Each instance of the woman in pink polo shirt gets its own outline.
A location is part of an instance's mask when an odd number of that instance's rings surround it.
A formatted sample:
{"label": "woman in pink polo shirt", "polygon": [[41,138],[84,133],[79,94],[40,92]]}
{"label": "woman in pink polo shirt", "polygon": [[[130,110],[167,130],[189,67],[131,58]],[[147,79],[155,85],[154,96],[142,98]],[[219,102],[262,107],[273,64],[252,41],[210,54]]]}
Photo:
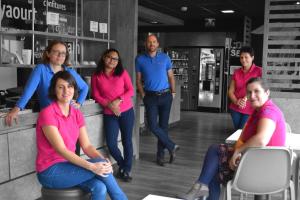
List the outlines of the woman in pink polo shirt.
{"label": "woman in pink polo shirt", "polygon": [[[134,123],[134,117],[133,104],[131,99],[134,94],[133,86],[129,75],[123,67],[119,52],[115,49],[107,49],[102,55],[98,63],[96,71],[92,76],[91,85],[93,98],[103,107],[104,117],[104,127],[107,145],[112,157],[116,160],[119,167],[117,177],[122,179],[123,181],[128,182],[132,180],[130,173],[132,165],[133,150],[132,139],[132,134]],[[118,138],[119,130],[121,133],[121,137],[124,153],[124,158],[122,155],[118,147]]]}
{"label": "woman in pink polo shirt", "polygon": [[[36,166],[38,180],[44,187],[56,189],[68,188],[76,186],[91,193],[91,200],[105,200],[107,191],[111,199],[116,200],[127,200],[126,196],[118,185],[112,174],[112,167],[110,161],[98,152],[90,143],[85,125],[84,118],[80,110],[75,108],[70,103],[78,94],[77,85],[72,75],[67,71],[59,71],[52,77],[49,89],[49,97],[53,102],[39,113],[36,128],[37,151]],[[92,159],[86,160],[75,154],[76,144],[78,139],[83,152]]]}
{"label": "woman in pink polo shirt", "polygon": [[262,71],[261,67],[256,66],[253,62],[254,58],[254,50],[250,47],[246,46],[241,48],[240,53],[240,60],[242,67],[234,71],[230,84],[228,92],[228,96],[231,101],[230,106],[229,105],[231,115],[235,129],[242,129],[248,118],[254,110],[251,106],[249,101],[247,100],[246,91],[246,84],[249,79],[255,77],[262,77]]}
{"label": "woman in pink polo shirt", "polygon": [[251,78],[247,83],[247,94],[248,100],[254,109],[245,126],[238,141],[233,148],[224,144],[216,144],[209,147],[204,160],[201,173],[197,181],[186,194],[179,195],[182,199],[189,200],[194,200],[203,197],[208,197],[208,200],[218,200],[220,195],[220,184],[226,184],[228,180],[232,179],[242,153],[249,147],[278,146],[285,146],[286,137],[285,120],[281,111],[269,98],[270,92],[268,87],[264,81],[261,78],[257,77],[255,78]]}

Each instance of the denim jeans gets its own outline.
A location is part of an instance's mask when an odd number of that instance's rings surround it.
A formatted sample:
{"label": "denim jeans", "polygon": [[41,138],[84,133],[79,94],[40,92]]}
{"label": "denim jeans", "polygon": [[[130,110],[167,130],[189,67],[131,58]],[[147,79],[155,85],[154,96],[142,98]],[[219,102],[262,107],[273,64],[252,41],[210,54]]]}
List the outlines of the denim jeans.
{"label": "denim jeans", "polygon": [[169,137],[168,134],[168,125],[170,112],[173,98],[171,93],[164,93],[166,94],[158,95],[146,95],[143,100],[145,107],[148,126],[151,132],[158,138],[157,149],[157,158],[163,158],[164,156],[164,149],[166,148],[170,151],[174,150],[175,145]]}
{"label": "denim jeans", "polygon": [[[61,162],[53,165],[48,168],[42,172],[37,173],[38,180],[44,187],[54,189],[59,189],[68,188],[72,187],[77,186],[84,190],[84,191],[91,192],[92,200],[106,200],[106,192],[108,192],[112,200],[128,200],[126,196],[117,183],[115,179],[111,173],[107,177],[103,177],[99,176],[88,170],[73,164],[69,162]],[[94,159],[87,160],[94,163],[99,162],[107,162],[99,157]]]}
{"label": "denim jeans", "polygon": [[235,130],[240,129],[242,129],[243,128],[245,124],[248,119],[249,115],[248,114],[244,114],[233,110],[231,108],[230,111],[233,122]]}
{"label": "denim jeans", "polygon": [[[129,172],[131,171],[133,155],[132,134],[134,123],[134,112],[133,108],[130,109],[124,112],[122,112],[120,117],[118,117],[114,115],[110,115],[104,114],[104,127],[106,139],[106,142],[111,155],[117,162],[120,168],[124,170],[125,172]],[[118,143],[117,138],[118,140],[119,129],[121,133],[121,137],[124,153],[124,159],[122,156],[121,152],[118,147]]]}
{"label": "denim jeans", "polygon": [[219,200],[220,192],[220,183],[218,174],[219,172],[219,145],[211,145],[208,149],[206,153],[205,158],[203,164],[201,173],[198,179],[198,182],[201,183],[208,185],[209,189],[209,195],[208,200]]}

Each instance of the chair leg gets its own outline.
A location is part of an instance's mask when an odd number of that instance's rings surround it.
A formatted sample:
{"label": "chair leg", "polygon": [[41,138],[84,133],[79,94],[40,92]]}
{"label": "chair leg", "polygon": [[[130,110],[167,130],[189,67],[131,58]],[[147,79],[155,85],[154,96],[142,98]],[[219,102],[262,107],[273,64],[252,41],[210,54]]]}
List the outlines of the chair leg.
{"label": "chair leg", "polygon": [[227,196],[226,200],[231,200],[231,182],[230,180],[227,184],[226,189],[226,198]]}
{"label": "chair leg", "polygon": [[267,199],[270,200],[271,200],[271,195],[267,195]]}
{"label": "chair leg", "polygon": [[221,192],[219,200],[226,200],[226,186],[225,186],[221,184],[220,188],[221,186]]}
{"label": "chair leg", "polygon": [[295,190],[293,181],[290,181],[290,199],[292,200],[296,200],[295,194]]}
{"label": "chair leg", "polygon": [[283,200],[287,200],[287,192],[288,192],[286,188],[283,192]]}
{"label": "chair leg", "polygon": [[240,195],[239,200],[243,200],[243,195],[244,197],[243,193],[240,193]]}

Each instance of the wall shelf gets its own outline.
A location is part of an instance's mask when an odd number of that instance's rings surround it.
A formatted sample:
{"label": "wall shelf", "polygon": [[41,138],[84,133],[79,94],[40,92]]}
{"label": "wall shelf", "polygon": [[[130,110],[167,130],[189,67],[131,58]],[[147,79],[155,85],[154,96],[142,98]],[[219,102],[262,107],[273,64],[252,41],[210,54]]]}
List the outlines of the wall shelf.
{"label": "wall shelf", "polygon": [[178,58],[178,59],[173,58],[173,59],[170,60],[173,61],[188,61],[188,59],[182,59]]}
{"label": "wall shelf", "polygon": [[53,33],[37,31],[27,30],[13,30],[3,31],[4,30],[0,31],[0,35],[4,35],[21,36],[26,36],[34,34],[36,36],[44,36],[60,38],[73,39],[85,40],[89,41],[102,42],[106,42],[115,43],[115,40],[111,40],[98,38],[91,37],[79,36],[63,34]]}
{"label": "wall shelf", "polygon": [[[29,65],[21,65],[15,63],[21,63],[23,49],[32,49],[31,60],[31,64],[34,65],[41,62],[42,53],[48,44],[50,40],[57,39],[66,42],[70,55],[70,63],[81,63],[84,61],[96,61],[103,50],[110,47],[110,44],[117,42],[111,39],[110,34],[111,18],[110,14],[111,6],[110,0],[92,1],[77,0],[72,3],[65,2],[66,9],[65,10],[44,6],[36,0],[32,0],[29,2],[17,4],[20,8],[28,9],[27,3],[31,8],[36,10],[30,20],[20,22],[9,18],[3,18],[5,22],[0,24],[0,67],[32,67]],[[102,8],[100,13],[91,12],[92,8]],[[74,68],[85,67],[87,65],[75,65]],[[58,18],[47,18],[54,15]]]}

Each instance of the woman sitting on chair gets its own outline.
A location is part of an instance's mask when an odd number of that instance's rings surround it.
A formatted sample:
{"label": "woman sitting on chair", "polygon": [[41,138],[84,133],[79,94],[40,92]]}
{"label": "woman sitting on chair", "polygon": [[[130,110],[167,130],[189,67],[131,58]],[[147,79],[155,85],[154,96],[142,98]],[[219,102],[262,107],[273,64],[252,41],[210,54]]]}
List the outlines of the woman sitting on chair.
{"label": "woman sitting on chair", "polygon": [[[38,118],[36,128],[37,152],[36,167],[38,180],[44,187],[54,189],[70,188],[76,186],[86,191],[91,192],[92,200],[105,200],[107,190],[112,200],[127,200],[127,198],[118,185],[112,174],[112,167],[110,161],[98,152],[91,144],[89,140],[83,116],[79,109],[74,108],[70,101],[77,96],[78,92],[76,83],[72,75],[66,71],[59,71],[53,77],[49,89],[49,98],[54,101],[41,111]],[[86,160],[75,154],[76,142],[78,138],[81,147],[84,153],[92,159]]]}
{"label": "woman sitting on chair", "polygon": [[247,97],[252,106],[255,110],[249,118],[243,130],[239,139],[233,148],[223,144],[215,145],[211,145],[207,151],[201,173],[197,181],[187,193],[179,196],[184,199],[189,200],[195,200],[201,197],[208,197],[209,200],[219,200],[220,192],[220,183],[224,184],[233,178],[233,174],[237,167],[243,151],[250,147],[277,146],[284,146],[286,138],[285,123],[284,116],[280,110],[269,98],[270,90],[264,81],[260,78],[251,78],[247,83]]}

